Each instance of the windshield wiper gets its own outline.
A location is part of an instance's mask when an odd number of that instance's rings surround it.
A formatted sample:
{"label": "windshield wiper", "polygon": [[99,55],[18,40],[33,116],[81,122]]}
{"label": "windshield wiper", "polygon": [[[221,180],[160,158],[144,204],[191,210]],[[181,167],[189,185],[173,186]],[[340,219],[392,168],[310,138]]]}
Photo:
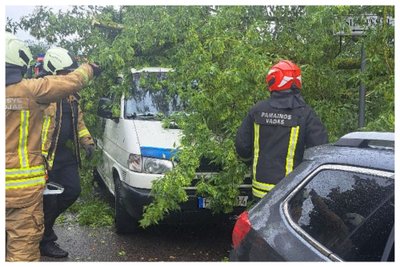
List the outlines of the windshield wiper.
{"label": "windshield wiper", "polygon": [[130,113],[126,115],[126,118],[129,119],[135,119],[137,118],[145,120],[158,119],[160,119],[161,113],[157,114],[149,112],[143,113],[139,113],[133,112],[135,113]]}
{"label": "windshield wiper", "polygon": [[128,119],[134,119],[138,116],[137,115],[136,113],[129,113],[131,114],[127,114],[126,117]]}
{"label": "windshield wiper", "polygon": [[136,114],[135,112],[135,117],[137,117],[143,119],[154,119],[156,116],[156,114],[149,112],[145,112],[147,113],[142,113]]}

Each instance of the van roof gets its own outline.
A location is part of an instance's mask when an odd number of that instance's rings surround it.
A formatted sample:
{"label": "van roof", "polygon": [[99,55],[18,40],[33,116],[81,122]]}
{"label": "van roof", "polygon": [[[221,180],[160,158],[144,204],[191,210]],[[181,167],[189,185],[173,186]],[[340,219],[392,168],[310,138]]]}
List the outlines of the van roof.
{"label": "van roof", "polygon": [[153,72],[157,73],[162,72],[168,72],[175,71],[171,68],[155,67],[147,67],[139,70],[134,68],[131,69],[131,73],[136,73],[149,72]]}

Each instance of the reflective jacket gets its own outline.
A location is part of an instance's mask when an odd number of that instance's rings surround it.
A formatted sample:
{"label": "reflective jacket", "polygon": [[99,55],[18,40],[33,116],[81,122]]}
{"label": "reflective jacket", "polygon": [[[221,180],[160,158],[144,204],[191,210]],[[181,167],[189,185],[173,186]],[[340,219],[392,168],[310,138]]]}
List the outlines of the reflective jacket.
{"label": "reflective jacket", "polygon": [[43,159],[41,151],[41,137],[43,117],[43,111],[49,104],[76,92],[87,84],[93,78],[93,71],[89,64],[82,64],[78,69],[65,76],[50,76],[38,79],[24,79],[17,83],[6,86],[6,154],[5,158],[6,170],[6,208],[19,208],[28,206],[42,198],[42,195],[45,182],[45,171]]}
{"label": "reflective jacket", "polygon": [[[47,170],[52,170],[56,151],[59,144],[59,138],[61,129],[61,125],[63,117],[63,101],[61,100],[57,102],[50,104],[48,108],[44,112],[44,119],[42,131],[42,153],[46,160]],[[67,102],[69,103],[71,110],[72,118],[74,149],[74,154],[76,157],[76,161],[79,165],[81,164],[79,144],[83,146],[88,145],[94,145],[94,141],[85,125],[83,118],[83,113],[78,104],[79,97],[76,93],[67,97]]]}
{"label": "reflective jacket", "polygon": [[291,91],[289,92],[274,92],[268,100],[259,102],[251,109],[238,130],[235,142],[236,150],[239,156],[246,161],[252,161],[252,188],[253,196],[261,198],[267,193],[282,179],[287,175],[302,161],[305,148],[327,143],[328,139],[327,131],[322,123],[315,113],[304,101],[298,92]]}

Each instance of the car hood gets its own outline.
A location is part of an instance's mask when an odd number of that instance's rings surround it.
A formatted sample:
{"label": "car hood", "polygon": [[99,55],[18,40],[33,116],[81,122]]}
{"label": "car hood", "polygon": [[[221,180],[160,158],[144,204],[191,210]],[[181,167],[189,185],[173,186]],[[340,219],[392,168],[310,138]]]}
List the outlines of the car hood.
{"label": "car hood", "polygon": [[140,147],[150,147],[154,148],[175,149],[180,146],[180,139],[182,134],[181,130],[177,129],[167,129],[163,128],[161,121],[147,120],[134,120],[133,123],[137,134],[138,140]]}

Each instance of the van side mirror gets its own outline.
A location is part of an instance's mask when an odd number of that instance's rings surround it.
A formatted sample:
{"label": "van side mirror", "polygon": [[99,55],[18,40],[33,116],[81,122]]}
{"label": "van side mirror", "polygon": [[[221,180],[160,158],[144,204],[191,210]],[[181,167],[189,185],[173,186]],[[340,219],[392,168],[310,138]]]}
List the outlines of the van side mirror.
{"label": "van side mirror", "polygon": [[104,97],[102,98],[100,98],[98,106],[97,115],[101,117],[106,118],[112,119],[113,118],[112,113],[112,103],[111,99]]}

